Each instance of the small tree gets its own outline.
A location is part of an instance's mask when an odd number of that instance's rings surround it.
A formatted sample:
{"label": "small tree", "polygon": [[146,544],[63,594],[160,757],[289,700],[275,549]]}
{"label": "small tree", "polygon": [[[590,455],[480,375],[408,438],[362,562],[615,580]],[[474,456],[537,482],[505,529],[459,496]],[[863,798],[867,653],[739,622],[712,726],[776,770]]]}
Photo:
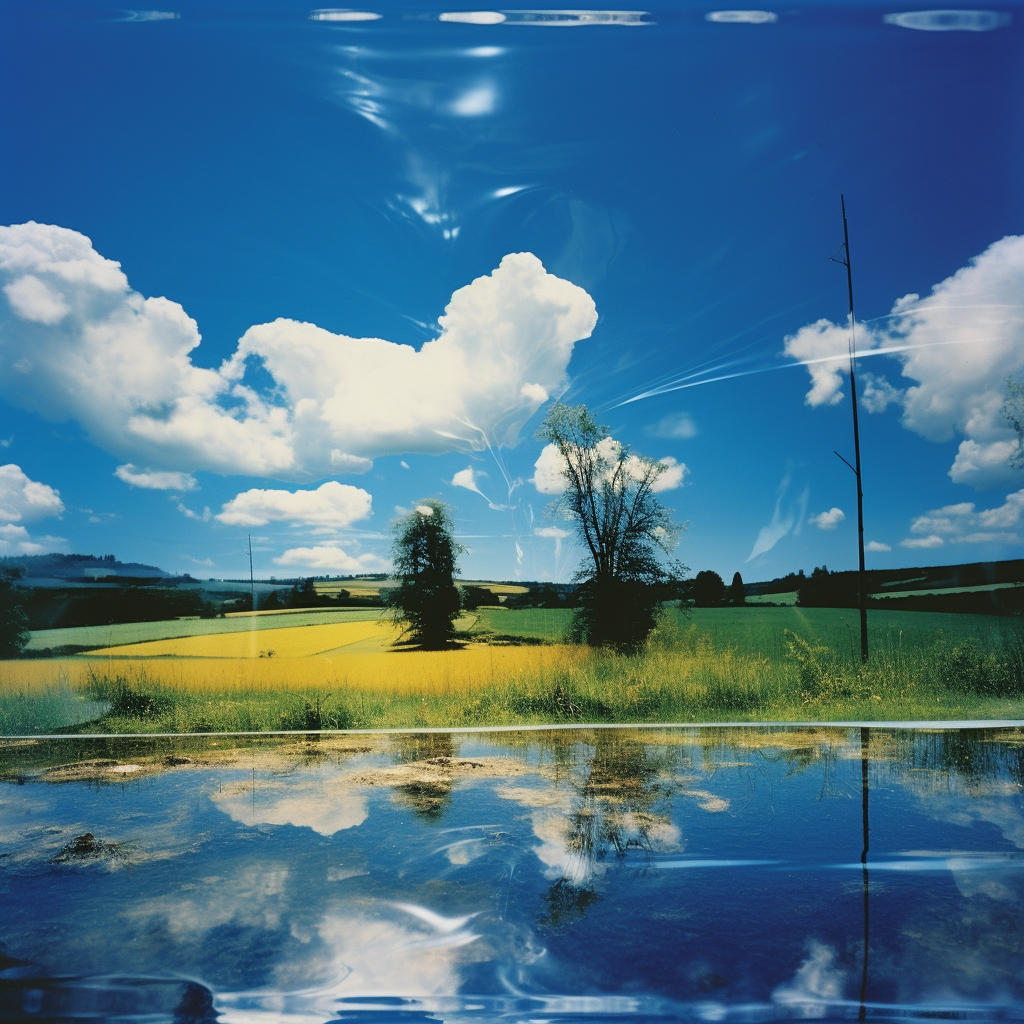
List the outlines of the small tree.
{"label": "small tree", "polygon": [[28,619],[23,606],[23,591],[16,585],[24,572],[19,566],[14,568],[0,568],[0,659],[19,657],[22,654],[29,640]]}
{"label": "small tree", "polygon": [[734,575],[728,594],[730,604],[737,606],[745,604],[745,591],[744,586],[740,572],[738,570]]}
{"label": "small tree", "polygon": [[666,565],[662,557],[674,549],[681,528],[671,520],[672,510],[663,507],[654,495],[655,483],[668,466],[633,452],[609,436],[608,428],[598,425],[585,406],[554,405],[536,436],[546,440],[560,456],[565,488],[551,512],[572,521],[590,557],[574,576],[578,586],[571,636],[592,646],[608,645],[624,651],[638,650],[656,624],[663,600],[676,596],[675,586],[687,569],[678,563]]}
{"label": "small tree", "polygon": [[392,554],[398,586],[391,589],[386,600],[396,621],[405,623],[411,640],[426,649],[441,649],[448,645],[455,634],[454,621],[460,612],[461,594],[454,581],[457,570],[457,557],[465,549],[454,540],[449,512],[441,501],[426,499],[417,504],[413,510],[394,524],[395,539]]}

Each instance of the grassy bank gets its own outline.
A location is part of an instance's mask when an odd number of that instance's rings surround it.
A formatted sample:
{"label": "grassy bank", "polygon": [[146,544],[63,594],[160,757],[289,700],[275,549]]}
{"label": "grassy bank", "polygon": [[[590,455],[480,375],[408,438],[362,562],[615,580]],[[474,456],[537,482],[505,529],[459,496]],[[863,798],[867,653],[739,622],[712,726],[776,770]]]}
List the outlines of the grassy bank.
{"label": "grassy bank", "polygon": [[[557,643],[515,645],[511,639],[550,639],[560,634],[566,615],[559,611],[493,612],[480,618],[477,640],[458,651],[342,653],[308,658],[243,659],[239,658],[78,659],[0,663],[0,731],[7,734],[45,731],[58,725],[85,732],[185,732],[329,728],[428,727],[576,722],[647,722],[1024,718],[1024,639],[1004,621],[964,622],[965,617],[892,612],[888,623],[873,615],[872,656],[866,667],[853,654],[846,613],[819,609],[721,609],[691,622],[670,614],[643,653],[630,657]],[[104,710],[92,722],[81,724],[88,708]]]}

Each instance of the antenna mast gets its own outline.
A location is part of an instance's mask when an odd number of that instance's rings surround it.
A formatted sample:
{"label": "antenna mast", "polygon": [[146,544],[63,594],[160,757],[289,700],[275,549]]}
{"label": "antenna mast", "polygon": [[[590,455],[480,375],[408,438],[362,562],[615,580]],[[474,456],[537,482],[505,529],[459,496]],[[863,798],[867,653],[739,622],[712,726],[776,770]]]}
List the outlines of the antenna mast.
{"label": "antenna mast", "polygon": [[255,611],[256,607],[254,587],[253,565],[252,558],[251,535],[248,535],[248,551],[250,570],[250,578],[251,600],[252,610]]}
{"label": "antenna mast", "polygon": [[855,322],[851,262],[845,206],[845,198],[841,194],[841,202],[843,221],[845,259],[832,261],[845,265],[847,272],[850,332],[849,349],[849,373],[852,407],[855,461],[853,466],[839,456],[855,473],[857,488],[859,565],[858,581],[861,646],[861,660],[865,663],[868,659],[867,608],[863,512],[863,498],[857,397],[855,373],[856,362]]}

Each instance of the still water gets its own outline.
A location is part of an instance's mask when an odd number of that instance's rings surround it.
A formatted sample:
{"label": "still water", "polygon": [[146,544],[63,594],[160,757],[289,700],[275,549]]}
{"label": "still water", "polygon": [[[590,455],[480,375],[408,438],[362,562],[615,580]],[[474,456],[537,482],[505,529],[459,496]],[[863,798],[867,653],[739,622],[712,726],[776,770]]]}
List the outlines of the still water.
{"label": "still water", "polygon": [[726,728],[644,730],[632,728],[274,739],[76,740],[6,744],[0,751],[1,1019],[312,1023],[340,1020],[648,1020],[901,1019],[936,1016],[975,1020],[1024,1020],[1024,733],[1020,729]]}

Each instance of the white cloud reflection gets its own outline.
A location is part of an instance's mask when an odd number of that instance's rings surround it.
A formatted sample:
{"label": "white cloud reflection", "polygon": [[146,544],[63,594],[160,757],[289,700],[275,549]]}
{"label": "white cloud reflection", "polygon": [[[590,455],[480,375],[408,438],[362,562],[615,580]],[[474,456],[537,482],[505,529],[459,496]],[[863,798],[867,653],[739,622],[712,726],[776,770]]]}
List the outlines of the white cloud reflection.
{"label": "white cloud reflection", "polygon": [[500,24],[506,20],[506,15],[493,11],[467,11],[465,12],[446,12],[439,15],[438,21],[482,25]]}
{"label": "white cloud reflection", "polygon": [[981,10],[953,10],[942,10],[918,11],[885,14],[882,19],[883,23],[923,31],[988,31],[1011,24],[1010,14]]}
{"label": "white cloud reflection", "polygon": [[247,782],[224,788],[210,795],[213,803],[233,820],[250,827],[260,824],[285,825],[309,828],[321,835],[330,836],[338,832],[359,826],[368,817],[366,794],[347,785],[331,785],[318,778],[300,779],[291,778],[284,782],[258,780],[258,784]]}
{"label": "white cloud reflection", "polygon": [[600,25],[636,26],[654,23],[643,19],[650,13],[643,11],[564,10],[505,10],[507,24],[521,24],[545,27],[570,27]]}
{"label": "white cloud reflection", "polygon": [[763,24],[777,22],[779,16],[775,13],[761,10],[724,10],[709,12],[705,17],[707,21],[722,23],[736,23]]}
{"label": "white cloud reflection", "polygon": [[309,16],[309,20],[332,22],[361,22],[378,20],[382,18],[382,14],[367,11],[343,9],[322,9],[312,11]]}

